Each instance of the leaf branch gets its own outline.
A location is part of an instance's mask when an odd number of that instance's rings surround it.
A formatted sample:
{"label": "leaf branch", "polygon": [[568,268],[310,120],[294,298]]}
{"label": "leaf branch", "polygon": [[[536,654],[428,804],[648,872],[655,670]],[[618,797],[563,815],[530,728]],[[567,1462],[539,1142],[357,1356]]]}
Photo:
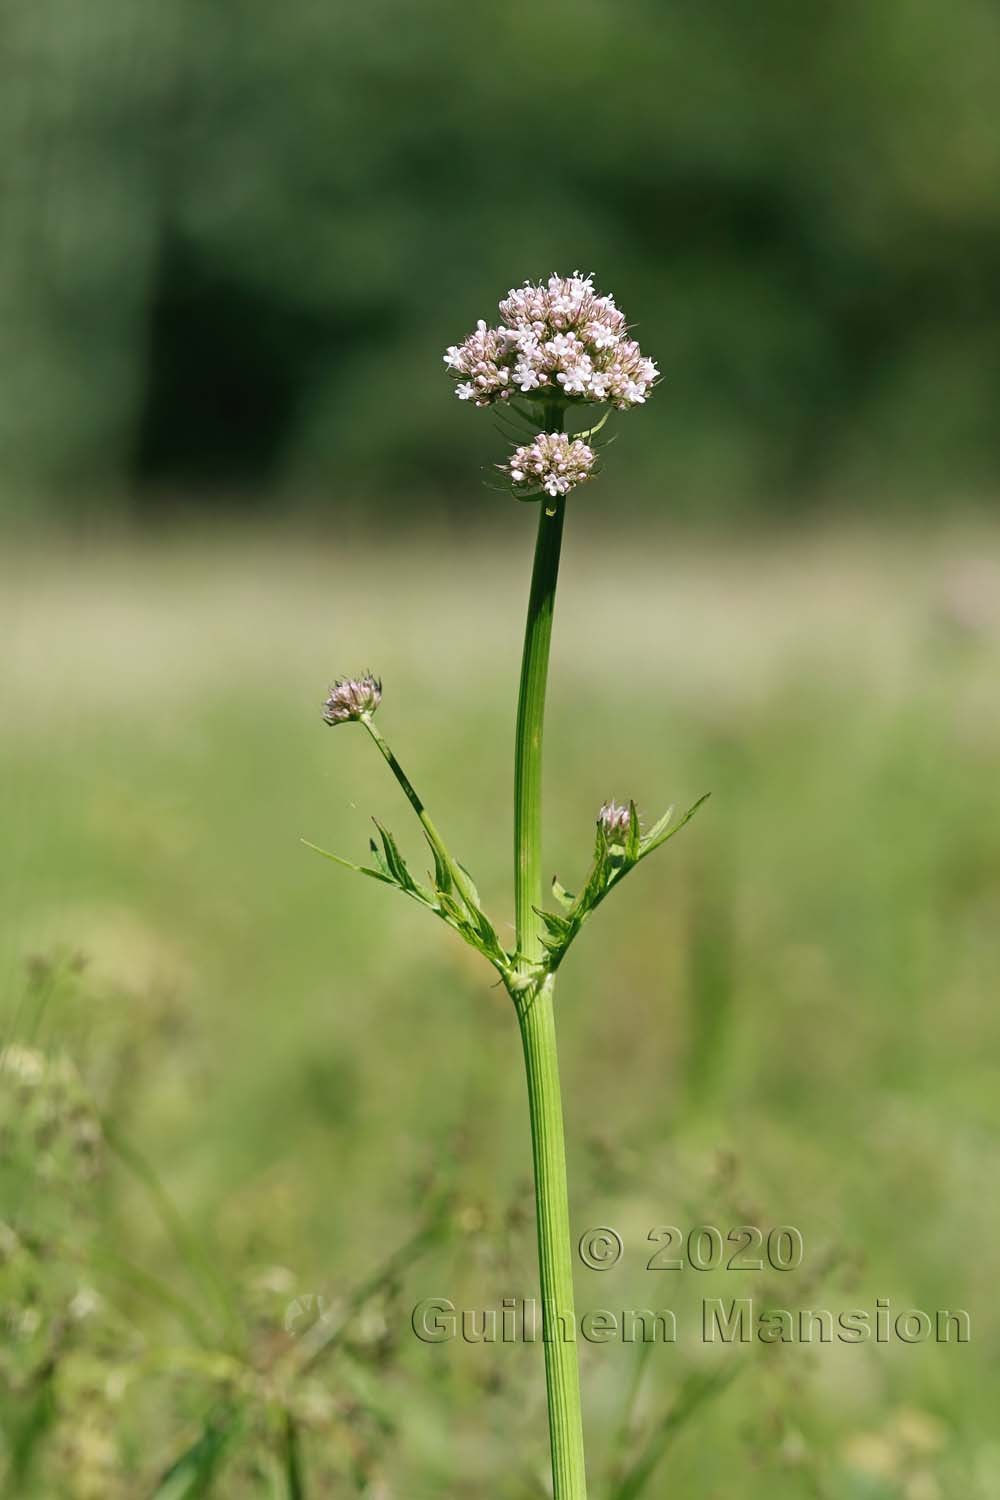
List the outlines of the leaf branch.
{"label": "leaf branch", "polygon": [[688,823],[710,794],[706,793],[695,802],[676,823],[671,825],[673,808],[669,809],[645,835],[641,831],[638,815],[634,802],[629,803],[629,825],[621,841],[610,839],[602,822],[598,822],[593,860],[584,886],[579,896],[574,897],[554,878],[552,884],[553,894],[564,910],[564,916],[535,908],[544,928],[541,940],[546,950],[545,971],[555,972],[584,923],[616,885],[645,858],[677,834]]}

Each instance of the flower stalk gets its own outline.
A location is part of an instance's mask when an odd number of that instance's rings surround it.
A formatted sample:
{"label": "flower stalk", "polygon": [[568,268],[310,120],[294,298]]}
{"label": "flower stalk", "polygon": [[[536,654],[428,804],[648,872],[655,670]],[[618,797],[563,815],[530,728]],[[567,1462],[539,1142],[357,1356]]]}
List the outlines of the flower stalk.
{"label": "flower stalk", "polygon": [[[551,972],[519,996],[518,1012],[526,1075],[532,1145],[550,1443],[555,1500],[586,1500],[586,1481],[581,1401],[575,1330],[574,1294],[563,1115],[553,1002],[555,977]],[[541,504],[523,650],[515,743],[515,897],[518,973],[530,973],[544,958],[541,911],[543,902],[541,800],[543,726],[550,644],[565,508],[563,495]],[[556,404],[547,413],[547,430],[562,430],[563,410]]]}
{"label": "flower stalk", "polygon": [[433,852],[443,863],[462,898],[471,907],[478,907],[478,897],[467,875],[452,857],[424,805],[384,737],[375,725],[370,713],[364,713],[359,717],[410,803],[420,822]]}
{"label": "flower stalk", "polygon": [[[541,925],[538,909],[543,903],[541,832],[541,787],[543,726],[551,633],[565,513],[565,497],[556,495],[539,506],[539,517],[523,647],[515,738],[514,802],[515,910],[518,961],[521,971],[539,960]],[[547,413],[551,429],[562,428],[563,412],[557,404]]]}

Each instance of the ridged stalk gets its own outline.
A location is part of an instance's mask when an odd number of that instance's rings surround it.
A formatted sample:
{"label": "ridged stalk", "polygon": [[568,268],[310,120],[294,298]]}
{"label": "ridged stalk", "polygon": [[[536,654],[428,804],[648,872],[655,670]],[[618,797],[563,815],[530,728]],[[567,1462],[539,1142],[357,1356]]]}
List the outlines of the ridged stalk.
{"label": "ridged stalk", "polygon": [[520,1019],[531,1123],[548,1412],[554,1500],[586,1500],[586,1480],[579,1375],[575,1333],[575,1311],[563,1121],[553,1003],[554,977],[550,975],[521,1011]]}
{"label": "ridged stalk", "polygon": [[[518,1011],[524,1055],[531,1126],[548,1412],[555,1500],[586,1500],[586,1481],[575,1323],[573,1277],[563,1120],[553,1004],[555,978],[550,975],[518,996]],[[564,499],[542,496],[522,661],[515,750],[515,896],[518,967],[525,974],[544,954],[540,939],[541,922],[533,908],[543,905],[541,826],[542,738],[550,640],[564,517]],[[546,413],[547,431],[562,428],[562,408],[552,407]]]}
{"label": "ridged stalk", "polygon": [[560,555],[565,506],[565,499],[542,497],[522,660],[515,747],[515,907],[518,952],[523,968],[538,960],[543,954],[540,942],[541,921],[534,909],[543,904],[541,808],[542,739],[551,629]]}

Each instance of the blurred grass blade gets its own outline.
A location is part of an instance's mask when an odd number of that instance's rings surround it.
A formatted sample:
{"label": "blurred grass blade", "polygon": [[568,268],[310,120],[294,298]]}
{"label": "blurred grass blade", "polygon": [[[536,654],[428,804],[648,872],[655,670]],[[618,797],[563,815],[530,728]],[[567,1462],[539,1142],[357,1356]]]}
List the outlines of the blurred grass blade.
{"label": "blurred grass blade", "polygon": [[611,1446],[610,1472],[612,1477],[612,1495],[614,1478],[623,1471],[633,1428],[638,1401],[645,1374],[654,1345],[651,1341],[644,1341],[640,1346],[623,1406],[617,1430]]}
{"label": "blurred grass blade", "polygon": [[151,1500],[196,1500],[210,1494],[216,1473],[227,1447],[232,1443],[237,1430],[230,1414],[226,1414],[206,1425],[201,1435],[167,1471],[152,1494]]}
{"label": "blurred grass blade", "polygon": [[348,1331],[352,1320],[370,1299],[392,1283],[423,1254],[446,1236],[449,1227],[447,1217],[447,1200],[443,1199],[433,1207],[426,1223],[385,1260],[346,1300],[341,1316],[332,1326],[322,1321],[316,1323],[297,1343],[289,1358],[300,1375],[314,1368],[319,1360],[334,1350]]}
{"label": "blurred grass blade", "polygon": [[290,1413],[286,1413],[284,1437],[284,1465],[288,1500],[306,1500],[306,1492],[304,1480],[300,1442],[297,1424]]}
{"label": "blurred grass blade", "polygon": [[190,1301],[177,1293],[162,1279],[112,1252],[103,1249],[91,1257],[91,1262],[95,1268],[131,1286],[142,1295],[172,1313],[197,1343],[206,1347],[212,1342],[207,1331],[200,1310]]}
{"label": "blurred grass blade", "polygon": [[706,1404],[725,1391],[744,1366],[734,1365],[728,1368],[689,1374],[682,1382],[673,1405],[651,1434],[638,1460],[611,1492],[608,1500],[634,1500],[643,1493],[673,1440],[692,1417]]}
{"label": "blurred grass blade", "polygon": [[31,1493],[29,1483],[40,1448],[57,1418],[55,1387],[56,1366],[49,1362],[38,1373],[18,1400],[7,1386],[3,1419],[3,1445],[6,1452],[6,1477],[17,1487],[10,1490],[11,1495]]}
{"label": "blurred grass blade", "polygon": [[101,1122],[105,1139],[118,1158],[144,1188],[155,1207],[162,1224],[182,1260],[196,1281],[209,1293],[221,1312],[231,1343],[238,1347],[242,1344],[242,1328],[239,1313],[228,1282],[219,1272],[198,1238],[188,1227],[154,1169],[131,1143],[127,1142],[110,1119],[104,1117]]}

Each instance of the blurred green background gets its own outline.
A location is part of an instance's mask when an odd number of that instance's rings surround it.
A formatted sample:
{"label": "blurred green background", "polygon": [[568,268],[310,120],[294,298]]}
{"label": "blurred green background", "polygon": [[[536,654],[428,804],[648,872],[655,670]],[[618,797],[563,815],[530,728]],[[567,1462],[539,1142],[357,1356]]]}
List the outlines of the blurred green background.
{"label": "blurred green background", "polygon": [[117,0],[8,0],[0,101],[7,152],[0,320],[3,505],[70,512],[125,503],[141,513],[201,493],[269,510],[277,501],[408,515],[414,501],[468,510],[470,468],[482,462],[482,427],[446,400],[440,355],[513,284],[581,266],[614,292],[664,369],[666,388],[620,457],[619,493],[696,515],[879,502],[905,508],[990,500],[1000,472],[996,411],[1000,374],[1000,141],[993,114],[1000,83],[1000,16],[989,0],[956,0],[946,11],[920,0],[833,0],[823,5],[561,0],[484,7],[374,0],[365,5],[174,0],[143,8]]}
{"label": "blurred green background", "polygon": [[[571,500],[554,644],[546,775],[546,861],[571,887],[585,866],[600,802],[634,796],[645,819],[713,792],[694,823],[600,911],[565,964],[559,1003],[574,1231],[611,1224],[626,1244],[618,1268],[576,1273],[579,1308],[675,1307],[682,1332],[676,1347],[582,1346],[593,1500],[635,1500],[645,1458],[660,1460],[641,1493],[793,1500],[996,1500],[1000,1462],[995,1432],[1000,871],[1000,532],[995,519],[1000,246],[997,11],[984,3],[687,4],[325,7],[11,0],[0,77],[7,155],[0,260],[0,1049],[0,1490],[30,1500],[357,1495],[373,1500],[538,1500],[547,1493],[544,1388],[538,1347],[419,1344],[408,1320],[421,1297],[482,1309],[536,1288],[526,1109],[516,1022],[489,969],[419,910],[303,850],[300,836],[362,860],[374,812],[421,867],[410,811],[359,731],[323,727],[318,709],[330,677],[369,666],[386,680],[380,725],[509,935],[512,717],[535,514],[479,483],[501,446],[488,417],[453,400],[440,358],[513,283],[580,266],[615,294],[666,377],[647,408],[618,419],[604,478]],[[706,1349],[697,1336],[700,1298],[753,1295],[761,1306],[969,1310],[971,1344]],[[645,1271],[655,1225],[797,1225],[804,1266],[784,1275]]]}

